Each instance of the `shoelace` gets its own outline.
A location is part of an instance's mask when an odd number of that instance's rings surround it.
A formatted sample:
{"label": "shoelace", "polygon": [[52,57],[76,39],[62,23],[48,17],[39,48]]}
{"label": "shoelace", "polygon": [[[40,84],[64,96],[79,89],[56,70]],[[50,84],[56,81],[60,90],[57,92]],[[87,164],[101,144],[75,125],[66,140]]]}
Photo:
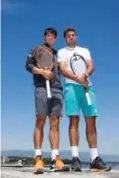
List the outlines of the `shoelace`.
{"label": "shoelace", "polygon": [[38,156],[33,160],[33,164],[35,164],[37,160],[42,160],[41,157],[42,156]]}
{"label": "shoelace", "polygon": [[73,161],[77,162],[75,163],[80,163],[80,160],[77,158],[73,158]]}
{"label": "shoelace", "polygon": [[99,157],[97,158],[98,164],[101,162],[101,164],[105,166],[105,164],[103,160]]}
{"label": "shoelace", "polygon": [[57,157],[56,155],[56,160],[61,162],[59,163],[63,165],[63,162],[58,155]]}

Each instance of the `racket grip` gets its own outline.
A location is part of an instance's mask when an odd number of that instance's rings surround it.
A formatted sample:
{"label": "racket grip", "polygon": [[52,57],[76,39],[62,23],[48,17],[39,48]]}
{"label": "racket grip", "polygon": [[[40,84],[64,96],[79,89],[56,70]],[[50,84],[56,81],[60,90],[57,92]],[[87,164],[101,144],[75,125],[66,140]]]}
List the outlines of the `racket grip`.
{"label": "racket grip", "polygon": [[50,84],[49,80],[46,80],[46,84],[47,96],[49,99],[53,96],[51,96]]}
{"label": "racket grip", "polygon": [[91,106],[91,100],[88,92],[84,93],[86,94],[86,98],[89,106],[90,104]]}

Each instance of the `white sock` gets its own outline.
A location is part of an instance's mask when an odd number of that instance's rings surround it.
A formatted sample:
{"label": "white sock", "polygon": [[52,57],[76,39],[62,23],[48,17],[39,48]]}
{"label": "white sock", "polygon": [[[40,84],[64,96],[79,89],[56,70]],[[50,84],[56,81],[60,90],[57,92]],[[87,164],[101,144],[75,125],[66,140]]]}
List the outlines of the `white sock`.
{"label": "white sock", "polygon": [[90,148],[91,160],[93,161],[98,155],[98,149],[96,148]]}
{"label": "white sock", "polygon": [[72,156],[73,157],[79,157],[78,150],[78,146],[71,146]]}
{"label": "white sock", "polygon": [[59,155],[59,153],[58,149],[54,149],[52,150],[51,151],[51,155],[53,161],[56,157],[56,155]]}
{"label": "white sock", "polygon": [[42,155],[41,149],[35,149],[35,156],[37,156]]}

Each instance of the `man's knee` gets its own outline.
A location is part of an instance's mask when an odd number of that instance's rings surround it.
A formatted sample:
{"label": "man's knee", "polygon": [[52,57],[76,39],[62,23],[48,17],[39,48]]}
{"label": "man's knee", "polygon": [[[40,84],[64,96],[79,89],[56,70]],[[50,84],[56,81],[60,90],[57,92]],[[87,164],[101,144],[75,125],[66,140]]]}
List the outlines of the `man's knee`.
{"label": "man's knee", "polygon": [[91,133],[89,134],[94,134],[96,131],[96,118],[94,117],[87,117],[85,118],[86,124],[86,132]]}
{"label": "man's knee", "polygon": [[56,116],[52,116],[50,119],[50,130],[54,131],[58,131],[59,129],[59,120]]}
{"label": "man's knee", "polygon": [[77,117],[71,117],[70,119],[69,128],[70,130],[74,130],[78,129],[79,123],[79,118]]}
{"label": "man's knee", "polygon": [[36,126],[35,124],[36,128],[43,129],[45,123],[46,117],[42,116],[36,116]]}
{"label": "man's knee", "polygon": [[92,135],[96,133],[96,126],[94,125],[88,125],[87,123],[86,127],[86,131],[87,133]]}

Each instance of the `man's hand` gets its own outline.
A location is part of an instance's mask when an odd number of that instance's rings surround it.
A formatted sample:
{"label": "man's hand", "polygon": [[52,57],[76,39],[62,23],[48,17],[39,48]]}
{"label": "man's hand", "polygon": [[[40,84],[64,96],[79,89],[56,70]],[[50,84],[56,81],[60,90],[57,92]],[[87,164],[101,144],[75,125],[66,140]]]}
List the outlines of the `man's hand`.
{"label": "man's hand", "polygon": [[53,76],[53,74],[50,70],[46,69],[41,71],[43,72],[41,73],[44,77],[46,80],[51,80]]}
{"label": "man's hand", "polygon": [[35,74],[39,74],[43,76],[46,80],[51,80],[51,79],[53,76],[53,74],[50,70],[46,69],[42,69],[37,67],[33,67],[32,69],[32,73]]}
{"label": "man's hand", "polygon": [[75,81],[80,84],[81,84],[85,87],[87,88],[89,83],[89,80],[88,82],[87,78],[85,74],[80,75],[82,76],[77,76],[76,80]]}
{"label": "man's hand", "polygon": [[86,80],[81,84],[86,88],[88,88],[89,81],[87,80]]}
{"label": "man's hand", "polygon": [[83,73],[80,77],[81,83],[85,83],[86,79],[87,81],[87,76],[84,74]]}
{"label": "man's hand", "polygon": [[87,80],[87,78],[83,73],[82,75],[78,76],[78,74],[75,80],[77,82],[82,84],[83,83]]}

